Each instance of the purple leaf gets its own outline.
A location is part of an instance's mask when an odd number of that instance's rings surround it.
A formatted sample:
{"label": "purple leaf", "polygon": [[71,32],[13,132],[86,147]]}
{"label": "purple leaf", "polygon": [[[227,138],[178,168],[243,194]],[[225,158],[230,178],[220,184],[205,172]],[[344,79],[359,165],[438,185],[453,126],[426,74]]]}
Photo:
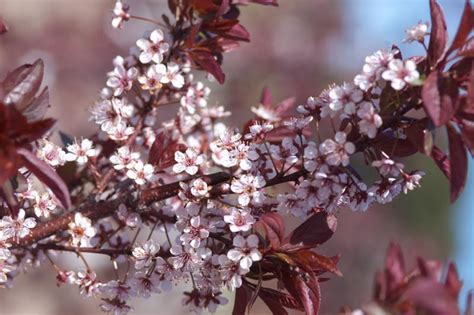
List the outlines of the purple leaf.
{"label": "purple leaf", "polygon": [[44,66],[42,59],[37,59],[33,65],[25,65],[18,68],[8,74],[2,84],[4,94],[3,101],[6,105],[14,105],[17,109],[21,111],[27,107],[33,100],[40,87],[43,78]]}
{"label": "purple leaf", "polygon": [[313,248],[325,242],[330,238],[331,238],[335,231],[337,226],[337,220],[335,216],[324,212],[319,212],[314,214],[287,236],[285,238],[282,245],[281,250],[291,251],[295,250]]}
{"label": "purple leaf", "polygon": [[472,30],[474,22],[474,12],[471,4],[471,0],[466,0],[460,24],[457,31],[453,41],[450,47],[447,52],[447,56],[451,52],[461,47],[464,43],[467,37]]}
{"label": "purple leaf", "polygon": [[5,34],[7,31],[8,33],[8,27],[6,23],[5,24],[4,20],[0,19],[0,35]]}
{"label": "purple leaf", "polygon": [[451,203],[455,201],[463,190],[466,182],[468,165],[467,154],[465,146],[462,140],[461,136],[456,130],[453,125],[449,124],[448,123],[447,128],[449,143],[450,167],[451,171],[451,175],[450,179],[451,185],[451,197],[450,195]]}
{"label": "purple leaf", "polygon": [[440,6],[436,0],[430,0],[430,4],[431,22],[432,26],[430,35],[430,39],[428,49],[428,61],[431,66],[436,66],[440,60],[444,58],[445,53],[448,39],[447,28],[443,12]]}
{"label": "purple leaf", "polygon": [[426,314],[439,315],[459,315],[460,311],[456,300],[442,284],[431,279],[416,279],[405,292],[402,297],[405,300],[407,300],[415,305],[419,309],[425,310]]}
{"label": "purple leaf", "polygon": [[23,164],[42,182],[51,189],[51,190],[61,203],[65,209],[69,209],[71,206],[71,202],[68,188],[67,187],[62,179],[51,167],[41,160],[36,157],[33,153],[28,150],[23,148],[17,149],[17,153],[21,156]]}
{"label": "purple leaf", "polygon": [[203,69],[213,75],[220,84],[223,84],[225,80],[225,75],[222,70],[219,64],[211,53],[206,51],[200,50],[194,50],[189,53],[192,60]]}
{"label": "purple leaf", "polygon": [[444,125],[453,118],[457,110],[459,102],[458,101],[458,90],[457,86],[447,79],[443,79],[441,74],[437,71],[433,71],[427,78],[422,90],[423,106],[436,127]]}
{"label": "purple leaf", "polygon": [[277,249],[279,248],[284,237],[284,228],[285,230],[284,222],[282,218],[279,214],[275,213],[267,213],[262,215],[259,221],[263,226],[265,230],[266,234],[266,238],[269,240],[270,244],[273,249]]}

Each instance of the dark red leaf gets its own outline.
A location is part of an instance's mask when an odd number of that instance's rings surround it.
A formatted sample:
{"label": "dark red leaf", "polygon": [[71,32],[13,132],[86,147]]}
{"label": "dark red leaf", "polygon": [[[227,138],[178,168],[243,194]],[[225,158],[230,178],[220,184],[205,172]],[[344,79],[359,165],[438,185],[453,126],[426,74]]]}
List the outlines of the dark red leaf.
{"label": "dark red leaf", "polygon": [[466,145],[469,149],[472,156],[474,156],[474,121],[469,120],[465,119],[461,119],[460,122],[461,133],[463,138],[463,140]]}
{"label": "dark red leaf", "polygon": [[192,60],[203,69],[213,75],[220,84],[223,84],[225,80],[225,75],[222,70],[219,64],[215,59],[212,54],[206,51],[200,50],[194,50],[189,53]]}
{"label": "dark red leaf", "polygon": [[8,27],[6,23],[0,18],[0,35],[4,34],[8,31]]}
{"label": "dark red leaf", "polygon": [[474,37],[470,37],[465,44],[459,48],[457,55],[467,57],[474,57]]}
{"label": "dark red leaf", "polygon": [[279,248],[284,237],[284,233],[285,227],[284,222],[282,218],[279,214],[275,213],[266,213],[261,216],[259,221],[264,227],[266,233],[266,237],[270,244],[273,249],[277,249]]}
{"label": "dark red leaf", "polygon": [[449,159],[443,151],[438,147],[437,146],[433,146],[431,154],[431,158],[434,160],[438,167],[449,180],[451,177],[451,172],[450,161]]}
{"label": "dark red leaf", "polygon": [[263,89],[262,94],[260,100],[260,104],[264,105],[265,107],[269,108],[272,106],[273,102],[272,95],[269,88],[265,86]]}
{"label": "dark red leaf", "polygon": [[321,273],[326,272],[330,272],[335,274],[338,276],[342,276],[341,271],[337,267],[338,257],[332,258],[321,255],[309,250],[300,250],[293,254],[291,257],[301,268],[311,272],[317,272],[321,271]]}
{"label": "dark red leaf", "polygon": [[472,30],[474,23],[474,12],[472,7],[471,0],[466,0],[460,24],[457,31],[453,41],[447,53],[448,54],[454,50],[458,49],[463,45],[467,37]]}
{"label": "dark red leaf", "polygon": [[0,187],[8,180],[17,173],[18,168],[21,167],[21,163],[14,147],[10,146],[0,146]]}
{"label": "dark red leaf", "polygon": [[450,124],[446,125],[448,134],[449,144],[450,165],[451,173],[450,181],[451,183],[451,193],[450,198],[452,203],[455,201],[463,190],[466,182],[468,165],[467,154],[466,149],[463,142],[460,134],[456,130],[454,126]]}
{"label": "dark red leaf", "polygon": [[232,315],[245,315],[246,313],[246,309],[251,295],[250,288],[244,285],[242,285],[242,286],[236,289],[234,306],[233,308]]}
{"label": "dark red leaf", "polygon": [[235,24],[237,25],[232,26],[230,30],[223,34],[221,35],[224,37],[241,41],[250,41],[250,35],[249,33],[244,26],[240,24]]}
{"label": "dark red leaf", "polygon": [[425,311],[426,314],[439,315],[459,315],[460,312],[457,301],[442,284],[431,279],[425,279],[421,278],[414,281],[404,293],[402,298],[414,304],[417,309]]}
{"label": "dark red leaf", "polygon": [[281,279],[284,285],[285,289],[289,292],[291,296],[298,300],[302,305],[306,315],[314,315],[318,313],[319,308],[321,299],[320,290],[319,284],[317,276],[313,273],[307,273],[304,278],[302,276],[293,274],[283,274]]}
{"label": "dark red leaf", "polygon": [[155,166],[158,170],[162,170],[174,164],[174,155],[176,151],[182,151],[186,149],[185,145],[179,143],[171,138],[172,137],[171,132],[167,130],[162,130],[156,137],[150,149],[148,162]]}
{"label": "dark red leaf", "polygon": [[385,265],[385,275],[387,283],[386,283],[388,291],[391,292],[401,284],[403,283],[405,276],[405,265],[402,251],[400,245],[394,243],[390,243],[386,258]]}
{"label": "dark red leaf", "polygon": [[21,111],[29,105],[34,98],[40,87],[43,78],[44,66],[42,59],[37,59],[33,65],[27,65],[20,67],[8,74],[6,78],[2,84],[4,96],[3,97],[3,102],[7,105],[14,105],[17,109]]}
{"label": "dark red leaf", "polygon": [[303,249],[313,248],[325,242],[330,238],[331,238],[335,231],[337,226],[337,220],[335,216],[324,212],[319,212],[314,214],[298,227],[284,239],[281,249],[289,251]]}
{"label": "dark red leaf", "polygon": [[433,71],[427,78],[422,90],[423,106],[436,127],[444,125],[454,117],[458,106],[458,88],[453,82],[443,78],[441,73],[437,71]]}
{"label": "dark red leaf", "polygon": [[410,156],[418,152],[417,148],[410,140],[406,139],[402,139],[392,138],[387,135],[382,134],[377,137],[376,142],[373,142],[373,146],[393,156],[398,157],[405,157]]}
{"label": "dark red leaf", "polygon": [[430,0],[430,6],[431,22],[432,26],[430,34],[430,39],[428,49],[428,60],[430,66],[436,66],[440,60],[442,60],[446,51],[446,48],[448,40],[447,28],[445,20],[444,15],[440,6],[436,0]]}
{"label": "dark red leaf", "polygon": [[450,262],[448,266],[448,270],[446,276],[446,280],[445,285],[453,297],[453,298],[458,299],[460,291],[462,287],[462,282],[459,277],[456,267],[454,263]]}
{"label": "dark red leaf", "polygon": [[299,301],[293,297],[288,294],[268,288],[261,288],[259,292],[259,295],[266,304],[269,305],[266,301],[272,300],[271,301],[283,306],[287,308],[294,309],[302,311],[303,307]]}
{"label": "dark red leaf", "polygon": [[47,110],[50,106],[49,99],[49,91],[47,87],[45,87],[38,97],[35,98],[22,112],[22,113],[27,119],[30,122],[36,121],[43,118],[45,115]]}
{"label": "dark red leaf", "polygon": [[282,116],[286,114],[292,109],[293,109],[296,103],[296,99],[295,97],[291,97],[284,100],[275,105],[275,110],[278,115],[279,113],[279,116]]}
{"label": "dark red leaf", "polygon": [[61,177],[48,165],[44,162],[37,158],[33,153],[28,150],[23,148],[18,148],[17,152],[22,158],[23,163],[38,179],[51,189],[51,190],[61,203],[65,209],[69,209],[71,206],[71,202],[69,192],[67,187]]}

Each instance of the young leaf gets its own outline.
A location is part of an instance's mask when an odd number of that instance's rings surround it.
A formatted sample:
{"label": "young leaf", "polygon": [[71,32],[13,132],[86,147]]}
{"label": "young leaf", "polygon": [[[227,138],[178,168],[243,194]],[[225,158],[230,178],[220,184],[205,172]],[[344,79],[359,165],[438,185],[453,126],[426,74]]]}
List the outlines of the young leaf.
{"label": "young leaf", "polygon": [[298,227],[284,239],[281,249],[289,251],[303,249],[313,248],[325,242],[330,238],[331,238],[335,231],[337,226],[337,220],[335,216],[324,212],[319,212],[314,214]]}
{"label": "young leaf", "polygon": [[282,218],[279,214],[275,213],[266,213],[262,215],[259,221],[263,226],[265,230],[266,236],[270,244],[273,249],[278,249],[284,237],[284,230],[285,226]]}
{"label": "young leaf", "polygon": [[436,127],[444,125],[453,118],[457,110],[458,104],[458,90],[457,86],[447,79],[443,79],[441,73],[433,70],[427,78],[422,90],[423,106]]}
{"label": "young leaf", "polygon": [[233,308],[232,315],[245,315],[247,306],[251,295],[250,288],[245,285],[242,285],[242,286],[236,289],[234,306]]}
{"label": "young leaf", "polygon": [[8,33],[8,27],[6,23],[0,18],[0,35],[5,34],[7,31]]}
{"label": "young leaf", "polygon": [[460,311],[456,300],[442,284],[434,280],[421,278],[414,281],[404,293],[402,299],[413,303],[416,308],[424,311],[423,314],[442,315],[459,315]]}
{"label": "young leaf", "polygon": [[456,130],[453,125],[449,124],[448,123],[447,128],[449,143],[450,166],[451,172],[451,176],[450,180],[451,184],[451,202],[455,201],[463,190],[466,182],[468,165],[467,154],[464,144],[460,135]]}
{"label": "young leaf", "polygon": [[447,28],[445,20],[444,15],[440,6],[436,0],[430,0],[430,6],[431,22],[432,26],[430,34],[430,39],[428,49],[428,60],[430,66],[436,66],[444,57],[448,40]]}
{"label": "young leaf", "polygon": [[68,188],[67,187],[61,177],[48,165],[44,162],[37,158],[33,153],[28,150],[23,148],[17,149],[17,153],[21,156],[23,164],[42,182],[51,189],[51,190],[61,203],[65,209],[69,209],[71,206],[71,202]]}
{"label": "young leaf", "polygon": [[259,295],[262,299],[268,305],[267,301],[271,300],[271,301],[279,304],[286,308],[294,309],[302,311],[303,307],[299,301],[293,297],[288,294],[268,288],[261,288],[259,292]]}
{"label": "young leaf", "polygon": [[18,68],[11,73],[9,73],[2,84],[4,92],[3,102],[7,105],[13,105],[20,111],[27,107],[31,102],[38,91],[43,78],[44,66],[42,59],[37,59],[33,65],[26,65]]}
{"label": "young leaf", "polygon": [[431,153],[431,158],[434,160],[438,167],[449,180],[451,177],[451,173],[450,160],[446,155],[439,147],[435,146],[433,146]]}
{"label": "young leaf", "polygon": [[392,290],[399,286],[403,281],[405,277],[405,265],[402,251],[400,245],[394,243],[390,243],[386,258],[385,265],[385,275],[387,279],[387,285],[389,290]]}
{"label": "young leaf", "polygon": [[460,24],[457,31],[453,41],[450,47],[447,52],[447,56],[451,52],[461,47],[464,43],[467,37],[472,30],[474,23],[474,11],[472,7],[471,0],[466,0]]}
{"label": "young leaf", "polygon": [[222,70],[219,64],[215,59],[211,53],[206,51],[200,50],[194,50],[189,53],[192,60],[203,69],[213,75],[220,84],[223,84],[225,80],[225,75]]}
{"label": "young leaf", "polygon": [[453,262],[450,262],[448,266],[448,272],[447,270],[445,285],[455,299],[457,299],[459,296],[460,291],[462,287],[462,282],[459,277],[456,266]]}
{"label": "young leaf", "polygon": [[320,308],[321,297],[319,284],[317,276],[313,273],[309,272],[303,277],[299,275],[289,274],[283,274],[282,279],[284,285],[286,290],[290,293],[292,297],[298,300],[302,305],[306,315],[314,315],[318,314],[319,306]]}

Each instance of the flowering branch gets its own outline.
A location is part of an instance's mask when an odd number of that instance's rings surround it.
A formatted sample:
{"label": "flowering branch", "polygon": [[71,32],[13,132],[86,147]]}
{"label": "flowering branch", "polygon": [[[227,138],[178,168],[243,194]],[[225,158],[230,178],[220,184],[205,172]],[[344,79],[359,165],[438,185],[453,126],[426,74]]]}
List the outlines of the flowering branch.
{"label": "flowering branch", "polygon": [[[426,50],[426,56],[403,59],[399,48],[382,49],[368,56],[361,71],[350,84],[331,85],[320,94],[297,106],[293,97],[274,104],[269,89],[264,89],[260,103],[251,109],[255,116],[240,129],[224,124],[221,119],[230,115],[222,106],[208,106],[210,89],[193,75],[202,70],[209,80],[224,83],[225,75],[221,67],[225,53],[250,40],[249,33],[239,21],[239,6],[249,2],[276,6],[276,0],[190,1],[169,0],[170,14],[160,22],[129,14],[130,8],[122,1],[116,2],[112,27],[121,28],[130,20],[139,20],[160,26],[136,41],[137,52],[125,57],[117,56],[98,101],[91,109],[92,120],[100,127],[90,138],[74,139],[60,133],[64,144],[58,145],[49,140],[54,120],[42,118],[49,104],[47,88],[40,90],[44,70],[42,60],[20,67],[9,73],[0,86],[0,195],[2,218],[0,222],[0,282],[12,282],[15,270],[26,261],[41,260],[42,252],[58,272],[58,282],[76,284],[85,297],[101,296],[103,311],[122,314],[132,310],[127,301],[133,297],[147,297],[180,281],[192,284],[191,292],[184,292],[184,303],[196,311],[215,311],[216,307],[227,302],[220,292],[226,288],[236,291],[233,315],[245,314],[259,297],[276,314],[287,314],[286,307],[317,315],[321,298],[320,282],[329,274],[343,276],[337,265],[340,256],[327,257],[312,250],[330,239],[336,230],[338,213],[343,208],[364,212],[374,203],[384,204],[419,186],[424,172],[407,169],[397,159],[421,153],[433,159],[450,181],[452,201],[463,191],[467,170],[467,152],[474,153],[472,40],[469,36],[474,13],[468,0],[454,42],[448,47],[445,21],[440,7],[435,0],[430,0],[431,24],[421,22],[407,30],[407,41],[420,43]],[[107,254],[112,259],[116,280],[102,281],[83,253]],[[76,252],[86,271],[61,271],[47,253],[53,251]],[[370,183],[351,162],[359,154],[379,177]],[[434,129],[446,128],[449,142],[449,156],[433,142]],[[176,116],[164,122],[158,108],[175,104]],[[286,216],[299,217],[303,222],[292,231],[285,231]],[[276,279],[285,290],[277,291],[265,286],[267,281]],[[279,189],[269,188],[284,183],[289,184]],[[124,269],[124,277],[119,277],[119,269]]]}

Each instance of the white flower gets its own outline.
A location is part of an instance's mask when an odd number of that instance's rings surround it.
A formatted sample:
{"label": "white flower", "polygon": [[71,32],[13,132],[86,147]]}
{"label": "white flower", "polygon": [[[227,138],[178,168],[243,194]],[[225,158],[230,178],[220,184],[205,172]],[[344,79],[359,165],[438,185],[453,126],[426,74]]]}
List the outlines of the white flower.
{"label": "white flower", "polygon": [[385,158],[381,160],[372,161],[372,167],[376,167],[381,175],[384,176],[392,176],[397,177],[400,173],[403,168],[404,167],[402,163],[397,163],[391,159]]}
{"label": "white flower", "polygon": [[119,121],[108,130],[107,129],[107,133],[110,138],[111,139],[115,141],[122,141],[127,140],[129,136],[133,134],[135,130],[133,126],[127,126],[127,124],[123,121]]}
{"label": "white flower", "polygon": [[220,276],[223,282],[228,286],[230,290],[234,290],[242,285],[242,276],[249,272],[249,269],[241,269],[239,262],[234,262],[225,255],[219,255],[218,260]]}
{"label": "white flower", "polygon": [[127,119],[132,117],[134,110],[134,106],[128,103],[127,99],[119,98],[112,98],[111,100],[107,99],[101,101],[96,104],[91,110],[92,116],[97,124],[101,125],[101,130],[106,132],[124,118]]}
{"label": "white flower", "polygon": [[417,187],[421,187],[420,182],[420,181],[425,174],[424,172],[418,171],[410,174],[403,174],[402,188],[404,193],[406,194],[407,192],[412,190]]}
{"label": "white flower", "polygon": [[284,125],[289,129],[291,130],[295,130],[300,132],[313,120],[313,116],[308,116],[306,117],[301,118],[291,117],[284,121]]}
{"label": "white flower", "polygon": [[136,295],[145,298],[149,298],[151,293],[159,293],[162,291],[159,289],[160,283],[160,277],[155,271],[149,275],[144,272],[137,272],[131,280],[131,284],[134,289],[134,295]]}
{"label": "white flower", "polygon": [[155,29],[151,34],[149,39],[138,39],[136,43],[139,48],[140,48],[141,52],[139,56],[140,63],[146,64],[152,61],[158,64],[163,61],[163,54],[169,50],[169,44],[164,41],[164,35],[162,29]]}
{"label": "white flower", "polygon": [[361,101],[363,97],[363,92],[350,83],[343,83],[343,86],[336,86],[331,89],[329,93],[330,100],[329,107],[331,111],[331,117],[334,117],[334,114],[341,110],[347,111],[351,111],[351,109],[355,108],[355,104]]}
{"label": "white flower", "polygon": [[106,83],[108,87],[112,88],[114,91],[114,96],[119,96],[125,91],[129,91],[132,87],[133,81],[138,75],[138,71],[136,68],[132,67],[128,69],[125,68],[125,61],[122,57],[118,56],[114,61],[115,67],[113,71],[107,74],[108,78]]}
{"label": "white flower", "polygon": [[340,131],[335,134],[335,142],[331,139],[326,139],[320,146],[320,150],[322,154],[326,156],[326,162],[330,165],[338,166],[339,165],[347,166],[349,163],[349,155],[355,153],[355,148],[354,144],[350,142],[346,142],[346,134]]}
{"label": "white flower", "polygon": [[376,85],[381,75],[387,68],[390,61],[394,59],[395,54],[397,54],[399,50],[394,49],[390,51],[383,49],[378,51],[373,54],[366,57],[364,67],[363,65],[362,73],[358,75],[354,78],[354,82],[361,90],[366,91],[370,88]]}
{"label": "white flower", "polygon": [[50,194],[45,192],[46,193],[36,195],[35,202],[33,206],[34,208],[34,212],[37,217],[43,217],[48,218],[51,212],[52,212],[57,208],[57,204],[56,203],[53,199]]}
{"label": "white flower", "polygon": [[249,129],[250,133],[249,133],[245,135],[245,139],[249,140],[252,139],[258,139],[258,138],[262,139],[266,136],[264,135],[272,130],[273,130],[273,125],[268,122],[259,123],[258,121],[251,125]]}
{"label": "white flower", "polygon": [[199,215],[192,217],[189,221],[187,225],[183,230],[184,233],[181,235],[180,239],[185,246],[190,245],[191,247],[196,249],[200,247],[201,241],[209,237],[209,232],[206,226],[206,220],[202,219]]}
{"label": "white flower", "polygon": [[229,259],[235,262],[239,262],[240,267],[243,269],[249,269],[254,261],[259,261],[262,259],[262,255],[258,249],[259,240],[257,235],[252,234],[245,238],[240,235],[235,236],[233,240],[233,244],[234,248],[228,251],[227,256]]}
{"label": "white flower", "polygon": [[384,80],[391,81],[392,88],[396,90],[400,90],[404,88],[407,82],[408,84],[412,83],[419,78],[419,73],[416,69],[416,63],[412,60],[408,60],[404,62],[399,59],[395,59],[389,62],[388,68],[390,68],[382,73],[382,77]]}
{"label": "white flower", "polygon": [[87,163],[89,157],[93,157],[97,155],[97,150],[93,148],[93,144],[91,140],[87,139],[82,139],[80,144],[76,139],[74,143],[67,146],[67,150],[68,152],[65,157],[67,161],[75,161],[81,165]]}
{"label": "white flower", "polygon": [[408,42],[409,43],[415,41],[422,43],[424,42],[424,37],[429,34],[429,24],[430,23],[426,22],[419,21],[418,24],[412,27],[408,28],[405,32],[407,37],[404,40],[404,42]]}
{"label": "white flower", "polygon": [[68,231],[72,238],[71,242],[73,246],[86,247],[90,246],[90,239],[96,235],[96,229],[92,225],[92,221],[88,218],[83,216],[80,212],[76,212],[74,216],[74,221],[70,222]]}
{"label": "white flower", "polygon": [[182,106],[186,108],[186,109],[190,114],[194,114],[197,108],[205,108],[207,105],[207,100],[211,90],[201,82],[191,84],[187,90],[187,91],[185,96],[182,96],[180,102]]}
{"label": "white flower", "polygon": [[239,194],[238,201],[241,206],[247,206],[250,202],[252,198],[255,203],[261,203],[264,198],[264,193],[258,190],[262,188],[266,185],[264,178],[261,176],[254,176],[250,174],[243,174],[239,179],[235,179],[232,181],[231,188],[232,192]]}
{"label": "white flower", "polygon": [[134,163],[132,168],[128,169],[128,170],[126,174],[129,178],[134,180],[136,184],[140,185],[144,185],[148,180],[152,179],[154,172],[154,167],[150,164],[145,164],[140,160],[138,160],[138,161]]}
{"label": "white flower", "polygon": [[115,4],[114,11],[113,9],[114,16],[111,23],[113,28],[122,28],[123,24],[124,21],[128,21],[130,19],[130,15],[128,14],[129,8],[129,6],[118,0]]}
{"label": "white flower", "polygon": [[135,268],[139,270],[140,269],[151,266],[152,263],[155,258],[155,254],[159,253],[160,245],[156,243],[151,239],[145,242],[142,246],[137,246],[133,248],[132,253],[133,257],[135,261]]}
{"label": "white flower", "polygon": [[66,161],[65,157],[66,153],[57,145],[50,141],[42,138],[39,142],[39,147],[37,153],[36,153],[39,158],[44,161],[51,166],[55,167],[61,165],[63,165]]}
{"label": "white flower", "polygon": [[199,178],[194,180],[191,183],[191,188],[190,190],[192,195],[196,197],[204,197],[208,194],[209,190],[210,189],[205,181]]}
{"label": "white flower", "polygon": [[313,141],[307,143],[309,144],[305,147],[303,155],[304,163],[304,167],[307,171],[312,172],[316,170],[318,168],[319,164],[318,160],[319,156],[319,154],[317,146]]}
{"label": "white flower", "polygon": [[4,216],[0,222],[0,239],[4,240],[10,238],[14,237],[18,240],[26,236],[30,233],[30,229],[34,228],[36,226],[36,222],[35,218],[25,218],[25,210],[20,208],[16,219],[14,219],[10,216]]}
{"label": "white flower", "polygon": [[162,82],[161,82],[166,75],[167,73],[166,66],[162,64],[157,64],[149,67],[146,72],[146,75],[138,77],[138,80],[144,90],[152,90],[150,91],[156,90],[162,87]]}
{"label": "white flower", "polygon": [[240,211],[240,210],[236,208],[232,208],[231,214],[226,215],[223,217],[225,222],[229,224],[230,231],[234,233],[242,231],[242,232],[246,232],[250,230],[252,226],[256,221],[254,217],[248,211],[244,210]]}
{"label": "white flower", "polygon": [[375,138],[377,133],[377,129],[382,125],[382,120],[380,116],[375,112],[375,107],[369,102],[365,102],[360,105],[360,107],[357,111],[357,116],[361,119],[358,123],[360,133],[366,135],[370,138]]}
{"label": "white flower", "polygon": [[199,168],[198,166],[205,162],[205,155],[201,154],[199,155],[193,148],[188,148],[184,153],[180,151],[175,151],[175,161],[178,163],[173,166],[173,171],[176,173],[180,173],[184,171],[190,175],[194,175],[198,172]]}
{"label": "white flower", "polygon": [[8,263],[8,261],[2,260],[0,260],[0,283],[4,283],[7,282],[8,278],[7,279],[7,274],[15,270],[16,268],[15,266]]}
{"label": "white flower", "polygon": [[7,260],[10,256],[11,258],[11,253],[9,249],[7,249],[11,247],[11,244],[6,242],[6,240],[0,239],[0,261]]}
{"label": "white flower", "polygon": [[126,225],[131,228],[139,227],[143,224],[142,223],[140,215],[134,212],[129,212],[125,204],[120,204],[117,211],[117,215],[120,220]]}
{"label": "white flower", "polygon": [[171,83],[173,87],[178,88],[176,89],[182,88],[185,82],[184,78],[182,74],[180,74],[181,70],[180,71],[179,65],[173,62],[169,62],[167,65],[167,71],[166,75],[161,78],[161,83],[166,84]]}
{"label": "white flower", "polygon": [[119,148],[115,154],[111,155],[110,160],[114,165],[114,169],[118,170],[129,169],[133,168],[133,166],[140,158],[140,153],[138,152],[131,152],[129,147],[128,146],[124,146]]}

